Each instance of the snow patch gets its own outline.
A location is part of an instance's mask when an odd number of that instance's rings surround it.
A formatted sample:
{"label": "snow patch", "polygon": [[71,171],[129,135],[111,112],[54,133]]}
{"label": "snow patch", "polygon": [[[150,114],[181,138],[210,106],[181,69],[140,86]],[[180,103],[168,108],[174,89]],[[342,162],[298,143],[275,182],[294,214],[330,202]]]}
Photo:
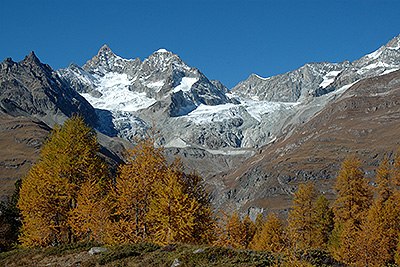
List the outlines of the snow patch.
{"label": "snow patch", "polygon": [[165,82],[166,81],[162,80],[160,81],[145,83],[143,84],[149,88],[151,88],[158,92],[161,90],[165,83]]}
{"label": "snow patch", "polygon": [[198,80],[198,78],[195,78],[183,77],[181,80],[180,84],[174,88],[173,92],[175,93],[181,91],[189,91],[195,82],[196,83]]}
{"label": "snow patch", "polygon": [[185,141],[180,138],[175,138],[177,139],[173,139],[165,145],[165,147],[169,147],[184,148],[189,147],[189,146]]}
{"label": "snow patch", "polygon": [[378,62],[376,63],[370,64],[362,68],[363,69],[370,70],[368,69],[373,69],[379,67],[386,67],[384,68],[390,67],[388,68],[392,67],[392,66],[383,62]]}
{"label": "snow patch", "polygon": [[260,122],[262,121],[262,116],[266,114],[274,112],[278,110],[289,109],[300,103],[272,102],[251,100],[247,99],[239,98],[240,104],[234,104],[230,103],[213,106],[207,105],[202,104],[194,110],[186,115],[185,118],[197,124],[207,124],[215,122],[219,122],[235,118],[242,118],[242,115],[247,112],[251,117]]}
{"label": "snow patch", "polygon": [[331,84],[334,80],[341,72],[342,71],[329,71],[323,78],[323,80],[319,86],[323,88],[325,88]]}
{"label": "snow patch", "polygon": [[208,152],[215,155],[228,155],[233,156],[238,155],[242,155],[250,153],[252,155],[256,154],[255,153],[254,151],[248,150],[220,150],[204,149]]}
{"label": "snow patch", "polygon": [[348,89],[359,81],[361,80],[358,80],[354,82],[344,86],[332,92],[332,94],[341,94],[343,93]]}
{"label": "snow patch", "polygon": [[289,109],[298,104],[298,103],[275,102],[259,101],[245,99],[240,99],[241,103],[241,104],[253,118],[260,122],[262,121],[262,115],[273,112],[279,110],[285,109]]}
{"label": "snow patch", "polygon": [[366,56],[372,59],[376,59],[382,54],[383,50],[381,48],[379,49],[374,52],[367,55]]}
{"label": "snow patch", "polygon": [[387,47],[388,49],[393,50],[399,50],[400,48],[400,43],[395,47]]}
{"label": "snow patch", "polygon": [[389,69],[384,71],[381,75],[385,75],[395,71],[399,70],[399,68],[395,68],[393,69]]}
{"label": "snow patch", "polygon": [[266,81],[264,80],[268,80],[272,78],[272,77],[265,78],[260,76],[256,74],[254,74],[256,77],[260,79]]}
{"label": "snow patch", "polygon": [[211,106],[202,104],[196,108],[196,109],[184,117],[188,119],[196,124],[212,123],[213,122],[222,121],[236,117],[235,114],[234,109],[238,107],[233,104],[229,103],[228,104],[224,104],[215,106]]}

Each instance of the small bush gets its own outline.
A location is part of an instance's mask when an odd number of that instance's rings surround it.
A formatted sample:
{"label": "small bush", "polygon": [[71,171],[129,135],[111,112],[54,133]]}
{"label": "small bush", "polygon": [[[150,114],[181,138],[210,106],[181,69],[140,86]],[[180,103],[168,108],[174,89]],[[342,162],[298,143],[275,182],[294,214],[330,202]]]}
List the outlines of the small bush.
{"label": "small bush", "polygon": [[199,266],[204,265],[211,266],[249,266],[247,265],[256,266],[271,266],[274,261],[273,256],[269,253],[256,251],[244,250],[240,250],[231,248],[215,247],[206,247],[203,252],[194,253],[192,252],[185,255],[181,260],[185,266]]}
{"label": "small bush", "polygon": [[44,256],[59,255],[63,255],[78,252],[89,250],[92,247],[100,246],[100,244],[96,242],[82,242],[78,243],[68,244],[51,247],[46,248],[44,251]]}
{"label": "small bush", "polygon": [[340,266],[340,263],[335,260],[330,254],[328,251],[321,250],[315,249],[311,249],[303,251],[302,251],[298,257],[300,259],[310,263],[310,264],[318,266]]}
{"label": "small bush", "polygon": [[100,265],[104,265],[110,262],[114,262],[114,261],[130,257],[136,257],[141,255],[145,253],[149,253],[157,250],[161,248],[160,246],[155,244],[149,243],[138,243],[136,244],[132,244],[124,245],[113,247],[106,251],[101,254],[99,258],[98,262]]}

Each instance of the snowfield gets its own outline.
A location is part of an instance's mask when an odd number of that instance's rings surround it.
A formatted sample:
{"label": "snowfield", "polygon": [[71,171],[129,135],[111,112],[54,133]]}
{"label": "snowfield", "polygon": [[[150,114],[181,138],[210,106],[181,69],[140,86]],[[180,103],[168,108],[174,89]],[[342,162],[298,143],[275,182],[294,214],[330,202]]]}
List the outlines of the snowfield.
{"label": "snowfield", "polygon": [[113,111],[118,111],[133,112],[150,106],[156,102],[156,100],[147,97],[144,93],[140,93],[134,92],[129,90],[129,86],[131,82],[126,74],[108,73],[102,77],[99,77],[95,89],[102,94],[100,97],[94,97],[90,94],[84,93],[82,95],[92,106],[98,109]]}

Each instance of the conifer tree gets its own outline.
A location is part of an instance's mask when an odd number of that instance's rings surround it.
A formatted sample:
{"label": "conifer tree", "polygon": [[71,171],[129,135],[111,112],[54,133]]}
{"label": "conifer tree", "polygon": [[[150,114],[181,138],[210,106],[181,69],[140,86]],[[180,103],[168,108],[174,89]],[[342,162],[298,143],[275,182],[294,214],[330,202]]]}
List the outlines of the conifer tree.
{"label": "conifer tree", "polygon": [[25,247],[53,245],[64,243],[74,242],[74,234],[68,219],[71,210],[77,208],[77,197],[81,186],[90,176],[94,179],[103,179],[107,172],[104,163],[96,153],[99,149],[95,131],[86,125],[82,117],[75,116],[65,121],[63,126],[55,126],[50,136],[45,143],[42,149],[39,162],[33,166],[22,182],[18,204],[23,218],[22,232],[19,239]]}
{"label": "conifer tree", "polygon": [[381,163],[377,171],[376,184],[375,191],[377,196],[373,204],[369,209],[366,217],[362,222],[359,233],[359,238],[356,243],[358,244],[357,251],[359,256],[356,260],[356,264],[360,265],[377,266],[383,266],[393,262],[395,259],[395,254],[400,227],[399,223],[400,215],[400,210],[397,204],[397,198],[393,191],[393,185],[392,181],[393,173],[389,165],[387,158],[385,158]]}
{"label": "conifer tree", "polygon": [[8,202],[1,202],[0,205],[0,251],[6,251],[12,249],[12,247],[16,245],[18,241],[19,229],[21,227],[20,216],[20,211],[17,207],[19,197],[19,193],[22,181],[21,178],[15,182],[15,188],[13,193],[11,197]]}
{"label": "conifer tree", "polygon": [[393,196],[394,190],[394,185],[392,181],[393,174],[391,169],[387,158],[384,158],[380,164],[379,167],[376,172],[377,172],[376,180],[377,186],[375,187],[375,191],[378,196],[377,197],[377,201],[381,204],[382,204],[388,200],[389,198]]}
{"label": "conifer tree", "polygon": [[256,232],[256,227],[254,223],[250,219],[246,214],[245,218],[241,222],[238,212],[236,212],[229,214],[225,212],[222,212],[223,216],[219,218],[219,222],[217,225],[217,236],[214,242],[215,245],[220,246],[237,248],[241,248],[245,249],[249,247],[253,239]]}
{"label": "conifer tree", "polygon": [[343,162],[341,171],[340,171],[334,188],[337,193],[337,198],[334,204],[335,216],[337,220],[344,222],[351,219],[358,225],[359,225],[363,217],[371,204],[372,196],[371,189],[364,177],[363,172],[360,167],[360,161],[353,156],[350,156]]}
{"label": "conifer tree", "polygon": [[182,164],[178,158],[169,166],[163,153],[163,146],[155,147],[155,143],[161,136],[159,132],[151,128],[145,139],[139,140],[135,148],[126,152],[125,164],[120,166],[118,175],[112,190],[111,198],[113,203],[111,217],[108,232],[108,243],[112,244],[127,243],[133,243],[145,241],[153,241],[163,245],[172,242],[210,243],[214,236],[214,222],[212,214],[209,194],[205,189],[203,181],[200,176],[193,174],[188,175],[184,173]]}
{"label": "conifer tree", "polygon": [[385,266],[390,263],[394,262],[395,253],[396,249],[399,230],[399,209],[391,197],[386,201],[384,205],[380,204],[379,200],[376,200],[369,210],[368,214],[362,223],[358,232],[358,238],[355,244],[352,254],[355,255],[354,259],[354,263],[359,266]]}
{"label": "conifer tree", "polygon": [[274,213],[270,213],[267,217],[259,232],[257,232],[251,244],[251,248],[257,250],[280,252],[285,248],[286,239],[285,236],[283,223],[280,221]]}
{"label": "conifer tree", "polygon": [[314,219],[314,238],[313,236],[314,243],[314,247],[320,249],[327,249],[328,244],[331,233],[334,227],[334,215],[328,199],[324,195],[320,195],[318,199],[315,203],[314,214],[313,213]]}
{"label": "conifer tree", "polygon": [[199,207],[198,202],[185,193],[178,174],[173,168],[169,168],[162,182],[163,183],[156,184],[155,195],[152,199],[150,204],[150,208],[147,214],[147,218],[152,224],[153,229],[152,236],[155,243],[164,245],[172,243],[190,243],[194,242],[193,230],[195,225],[195,217],[194,215]]}
{"label": "conifer tree", "polygon": [[155,185],[162,183],[163,178],[168,167],[163,151],[163,147],[155,147],[155,142],[160,136],[159,132],[152,128],[147,132],[146,138],[137,141],[137,145],[132,149],[125,152],[125,164],[120,166],[118,175],[112,191],[112,197],[114,204],[112,207],[112,213],[110,229],[110,238],[108,242],[112,244],[129,243],[134,243],[149,240],[149,235],[151,232],[151,226],[147,221],[147,214],[149,210],[151,200],[154,196],[155,192]]}
{"label": "conifer tree", "polygon": [[257,229],[256,228],[255,223],[251,221],[248,215],[246,215],[241,224],[242,240],[243,241],[240,242],[241,248],[248,249],[253,239]]}
{"label": "conifer tree", "polygon": [[241,223],[238,212],[236,212],[229,214],[225,212],[221,211],[222,215],[219,220],[217,227],[217,237],[214,244],[218,246],[228,247],[241,248],[240,244],[242,237],[241,228]]}
{"label": "conifer tree", "polygon": [[[193,215],[195,224],[193,230],[193,236],[196,244],[206,243],[210,243],[214,240],[215,236],[215,222],[211,208],[211,197],[208,191],[206,190],[203,179],[195,173],[185,174],[182,167],[176,167],[178,173],[181,177],[184,192],[189,195],[190,198],[196,200],[198,207]],[[178,158],[174,163],[175,166],[182,166]]]}
{"label": "conifer tree", "polygon": [[88,241],[95,241],[99,243],[105,243],[108,239],[108,229],[110,225],[110,209],[107,196],[109,189],[105,187],[104,182],[89,177],[82,185],[76,198],[77,206],[70,211],[69,222],[77,241],[85,240]]}
{"label": "conifer tree", "polygon": [[353,156],[349,156],[342,164],[342,169],[339,173],[336,183],[334,187],[337,193],[337,198],[334,203],[335,223],[335,227],[330,249],[335,258],[342,261],[347,264],[354,264],[356,261],[359,254],[357,253],[358,239],[359,232],[361,228],[361,224],[364,219],[371,204],[372,194],[370,187],[364,177],[363,172],[360,167],[361,162]]}
{"label": "conifer tree", "polygon": [[314,215],[314,203],[317,196],[315,186],[311,183],[306,184],[308,185],[301,184],[298,189],[293,199],[293,204],[289,213],[289,230],[292,242],[295,249],[302,248],[311,248],[313,245],[314,239],[313,235],[315,226]]}

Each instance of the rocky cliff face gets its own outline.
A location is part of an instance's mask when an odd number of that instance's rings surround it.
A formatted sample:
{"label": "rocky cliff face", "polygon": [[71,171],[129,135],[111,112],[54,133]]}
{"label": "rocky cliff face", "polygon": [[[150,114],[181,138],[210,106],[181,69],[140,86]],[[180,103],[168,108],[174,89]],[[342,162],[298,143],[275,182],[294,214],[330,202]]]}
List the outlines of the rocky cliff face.
{"label": "rocky cliff face", "polygon": [[244,97],[267,101],[295,102],[302,101],[308,98],[320,87],[324,88],[329,85],[329,82],[332,82],[337,75],[345,69],[350,67],[351,63],[347,61],[334,64],[329,62],[313,63],[309,63],[297,70],[292,71],[285,74],[267,78],[263,78],[253,74],[245,81],[241,82],[231,90],[232,93],[239,96]]}
{"label": "rocky cliff face", "polygon": [[83,93],[90,92],[97,88],[101,87],[101,83],[108,74],[113,73],[114,75],[119,74],[121,79],[125,79],[126,84],[130,91],[138,93],[145,93],[146,97],[159,101],[163,101],[166,96],[170,96],[171,102],[168,116],[178,116],[186,113],[192,108],[201,104],[210,105],[217,105],[233,102],[224,94],[229,91],[219,82],[210,82],[198,69],[190,67],[185,63],[178,56],[167,50],[161,49],[155,52],[142,62],[138,59],[124,59],[116,55],[105,45],[99,50],[98,54],[91,59],[81,68],[72,63],[68,68],[59,70],[58,73],[63,80],[68,83],[79,92]]}
{"label": "rocky cliff face", "polygon": [[153,121],[163,128],[163,124],[169,125],[174,118],[185,116],[201,105],[214,106],[237,102],[227,96],[228,89],[217,81],[209,81],[200,70],[190,67],[176,55],[164,49],[160,49],[141,62],[141,59],[127,60],[115,55],[107,46],[103,46],[98,53],[82,67],[76,65],[72,63],[68,68],[59,70],[58,73],[63,81],[87,98],[97,110],[102,122],[98,128],[104,134],[119,136],[130,140],[141,134],[146,127]]}
{"label": "rocky cliff face", "polygon": [[80,114],[84,115],[88,123],[94,126],[97,125],[97,116],[92,106],[80,95],[74,90],[65,86],[63,82],[53,70],[50,66],[41,63],[34,53],[33,51],[20,62],[15,62],[8,58],[0,64],[0,106],[3,112],[16,116],[21,115],[39,119],[43,121],[51,127],[56,123],[61,123],[73,114]]}

